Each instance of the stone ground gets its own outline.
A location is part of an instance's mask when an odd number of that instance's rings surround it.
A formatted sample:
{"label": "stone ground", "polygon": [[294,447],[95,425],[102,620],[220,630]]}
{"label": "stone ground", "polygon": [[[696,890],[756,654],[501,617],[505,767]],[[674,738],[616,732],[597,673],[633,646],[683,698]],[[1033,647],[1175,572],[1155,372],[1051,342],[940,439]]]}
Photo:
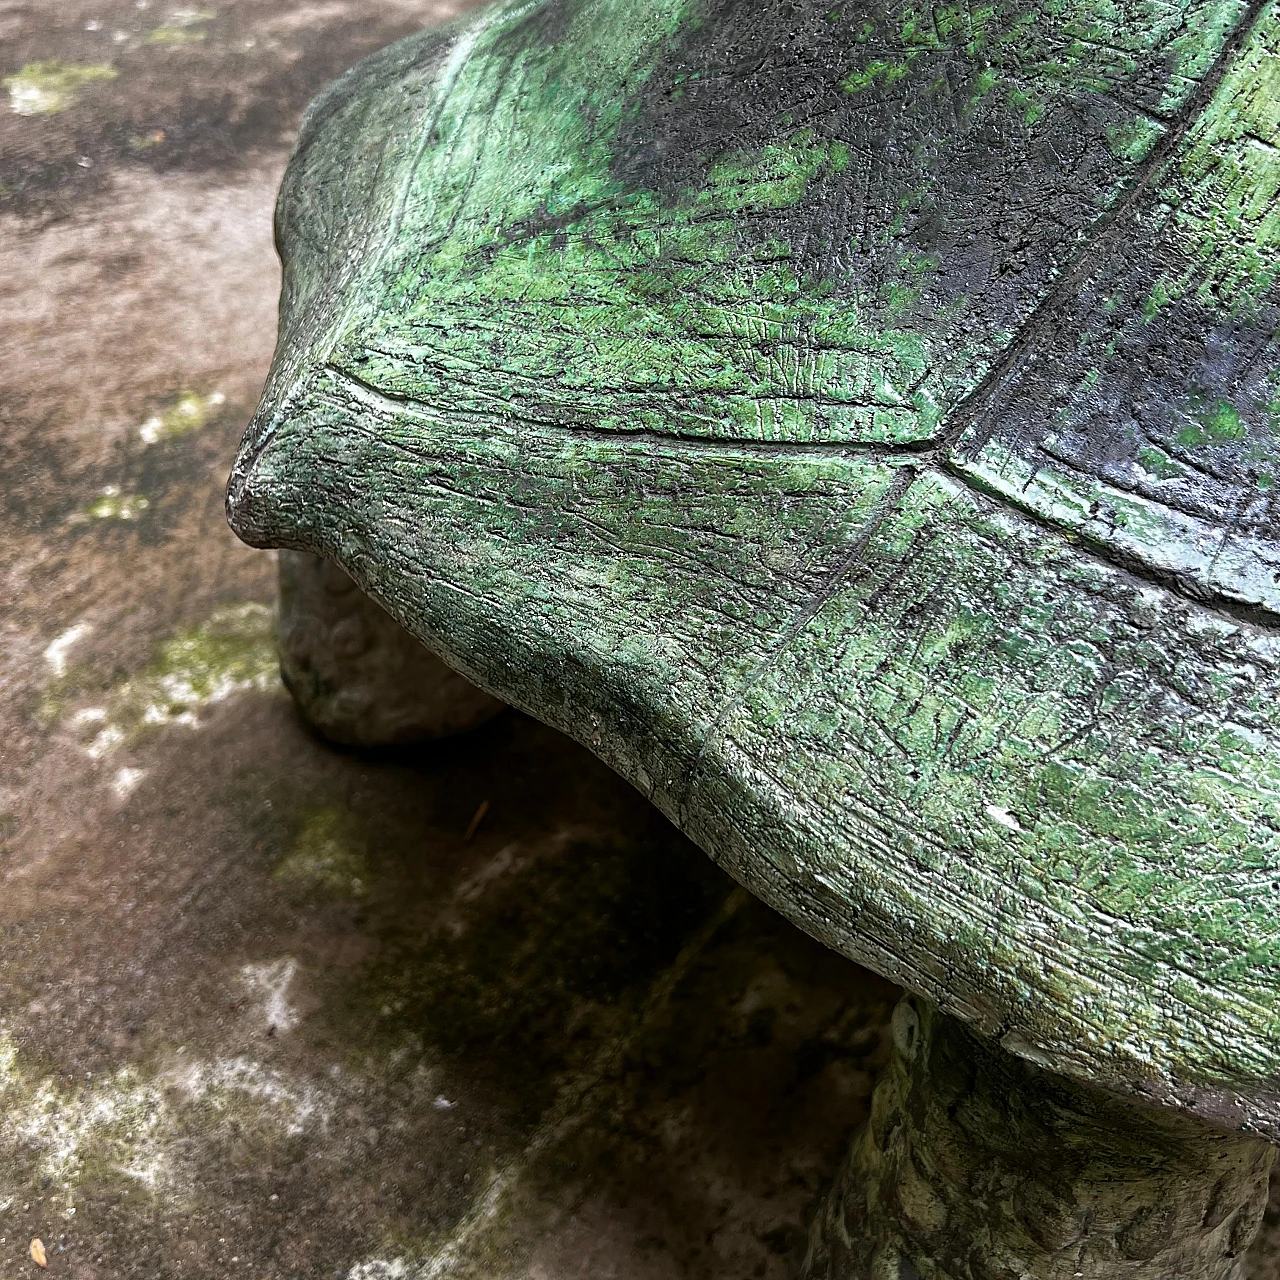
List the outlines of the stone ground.
{"label": "stone ground", "polygon": [[[270,238],[271,201],[306,100],[359,56],[455,10],[446,0],[211,0],[211,8],[167,8],[153,0],[0,0],[0,520],[0,1280],[37,1272],[28,1243],[45,1242],[49,1274],[76,1277],[518,1278],[522,1280],[782,1280],[797,1265],[808,1208],[864,1114],[895,989],[819,947],[746,897],[643,801],[579,747],[514,712],[448,746],[393,754],[342,753],[315,740],[296,718],[275,674],[270,636],[273,562],[234,541],[221,517],[224,476],[270,359],[278,275]],[[1279,1225],[1255,1249],[1254,1276],[1280,1274]]]}

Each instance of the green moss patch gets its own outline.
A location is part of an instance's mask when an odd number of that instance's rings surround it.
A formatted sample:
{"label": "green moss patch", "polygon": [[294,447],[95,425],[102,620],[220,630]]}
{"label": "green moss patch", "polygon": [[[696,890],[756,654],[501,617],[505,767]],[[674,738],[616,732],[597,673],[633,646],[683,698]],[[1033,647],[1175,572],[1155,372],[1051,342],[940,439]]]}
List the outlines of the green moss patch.
{"label": "green moss patch", "polygon": [[349,814],[334,805],[307,816],[292,846],[273,869],[273,879],[284,884],[344,897],[358,898],[365,895],[368,878],[365,843]]}
{"label": "green moss patch", "polygon": [[217,13],[211,10],[187,8],[173,11],[164,24],[147,33],[146,42],[155,45],[181,45],[201,42],[207,38],[207,32],[202,29],[202,25],[216,19]]}
{"label": "green moss patch", "polygon": [[160,411],[146,420],[139,428],[139,438],[148,445],[180,437],[198,430],[206,425],[225,402],[225,395],[218,391],[208,394],[186,391],[181,393]]}
{"label": "green moss patch", "polygon": [[[200,711],[235,694],[251,690],[268,691],[279,687],[271,610],[261,604],[249,603],[220,609],[205,624],[165,640],[148,666],[110,691],[105,705],[80,709],[72,719],[92,736],[87,749],[93,758],[103,758],[122,745],[135,742],[150,733],[175,723],[198,727]],[[65,696],[62,682],[74,680],[75,670],[71,670],[48,691],[48,701],[55,712],[60,699]]]}
{"label": "green moss patch", "polygon": [[91,83],[115,79],[119,73],[106,63],[82,64],[53,59],[28,63],[16,73],[0,82],[9,91],[11,108],[17,114],[27,116],[55,114],[73,105],[84,87]]}
{"label": "green moss patch", "polygon": [[102,520],[135,521],[150,508],[150,501],[145,495],[123,493],[119,486],[110,485],[103,488],[98,496],[79,513],[78,522]]}

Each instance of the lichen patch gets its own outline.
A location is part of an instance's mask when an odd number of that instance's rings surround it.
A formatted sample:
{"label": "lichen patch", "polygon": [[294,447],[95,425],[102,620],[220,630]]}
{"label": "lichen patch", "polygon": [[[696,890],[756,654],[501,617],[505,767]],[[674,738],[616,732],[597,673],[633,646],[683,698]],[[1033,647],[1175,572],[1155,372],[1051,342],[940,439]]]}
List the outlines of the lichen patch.
{"label": "lichen patch", "polygon": [[190,1154],[191,1125],[198,1125],[211,1145],[233,1141],[243,1132],[269,1139],[274,1136],[297,1137],[324,1133],[336,1104],[328,1085],[293,1078],[245,1056],[192,1061],[151,1076],[130,1064],[84,1086],[70,1085],[52,1075],[37,1074],[24,1065],[13,1037],[0,1029],[0,1203],[17,1198],[33,1171],[38,1181],[48,1179],[51,1198],[64,1217],[74,1216],[79,1188],[91,1180],[124,1178],[151,1194],[164,1193],[170,1203],[180,1204],[199,1193],[199,1171]]}
{"label": "lichen patch", "polygon": [[206,1103],[215,1113],[227,1115],[232,1125],[245,1120],[245,1103],[258,1104],[258,1124],[293,1137],[325,1131],[333,1114],[337,1100],[322,1085],[297,1080],[284,1073],[243,1056],[211,1061],[196,1061],[168,1077],[190,1101]]}

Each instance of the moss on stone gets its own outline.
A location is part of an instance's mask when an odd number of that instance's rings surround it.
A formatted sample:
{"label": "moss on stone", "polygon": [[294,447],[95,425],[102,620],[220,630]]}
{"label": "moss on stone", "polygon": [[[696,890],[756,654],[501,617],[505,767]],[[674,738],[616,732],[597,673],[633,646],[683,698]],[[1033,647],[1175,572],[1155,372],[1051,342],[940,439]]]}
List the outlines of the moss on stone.
{"label": "moss on stone", "polygon": [[119,486],[110,485],[103,488],[97,497],[79,513],[80,519],[92,521],[102,520],[135,521],[150,508],[150,501],[145,494],[132,494],[122,492]]}
{"label": "moss on stone", "polygon": [[303,889],[352,898],[365,897],[369,873],[364,840],[350,813],[337,806],[328,806],[305,817],[290,849],[275,865],[272,874],[274,880]]}
{"label": "moss on stone", "polygon": [[148,445],[181,437],[204,427],[225,402],[225,394],[217,391],[207,394],[185,391],[178,395],[156,414],[146,420],[139,429],[139,438]]}
{"label": "moss on stone", "polygon": [[207,38],[207,32],[201,29],[201,25],[214,20],[217,16],[215,11],[203,9],[185,8],[173,11],[162,25],[147,32],[146,43],[156,45],[181,45],[201,42]]}
{"label": "moss on stone", "polygon": [[56,59],[30,62],[0,82],[9,93],[11,109],[17,114],[29,116],[55,114],[67,109],[75,103],[82,89],[89,84],[115,79],[119,72],[107,63],[77,63]]}
{"label": "moss on stone", "polygon": [[[147,735],[170,725],[198,726],[200,711],[233,695],[251,690],[266,692],[279,687],[271,611],[264,604],[250,603],[220,608],[205,623],[163,641],[149,664],[135,675],[107,690],[100,705],[79,708],[72,717],[73,724],[88,737],[87,750],[93,758],[103,758],[122,745],[136,743]],[[76,665],[51,681],[43,694],[43,717],[50,720],[64,713],[70,701],[91,689],[93,674]]]}

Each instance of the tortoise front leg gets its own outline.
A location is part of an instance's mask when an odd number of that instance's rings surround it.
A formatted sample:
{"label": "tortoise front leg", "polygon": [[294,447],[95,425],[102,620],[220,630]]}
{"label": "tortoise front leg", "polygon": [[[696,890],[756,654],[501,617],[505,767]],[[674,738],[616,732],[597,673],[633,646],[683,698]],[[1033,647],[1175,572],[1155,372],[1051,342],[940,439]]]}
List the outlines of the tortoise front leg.
{"label": "tortoise front leg", "polygon": [[341,743],[360,746],[397,744],[442,737],[472,728],[494,716],[504,705],[468,682],[426,649],[336,565],[303,552],[281,551],[279,555],[279,596],[278,647],[282,677],[305,718],[324,736]]}
{"label": "tortoise front leg", "polygon": [[1275,1149],[1256,1137],[1214,1130],[1194,1116],[1126,1101],[1041,1069],[975,1036],[959,1022],[910,997],[893,1013],[894,1057],[874,1096],[870,1121],[858,1137],[813,1227],[804,1280],[1134,1280],[1231,1280],[1243,1274],[1244,1257],[1265,1208]]}

